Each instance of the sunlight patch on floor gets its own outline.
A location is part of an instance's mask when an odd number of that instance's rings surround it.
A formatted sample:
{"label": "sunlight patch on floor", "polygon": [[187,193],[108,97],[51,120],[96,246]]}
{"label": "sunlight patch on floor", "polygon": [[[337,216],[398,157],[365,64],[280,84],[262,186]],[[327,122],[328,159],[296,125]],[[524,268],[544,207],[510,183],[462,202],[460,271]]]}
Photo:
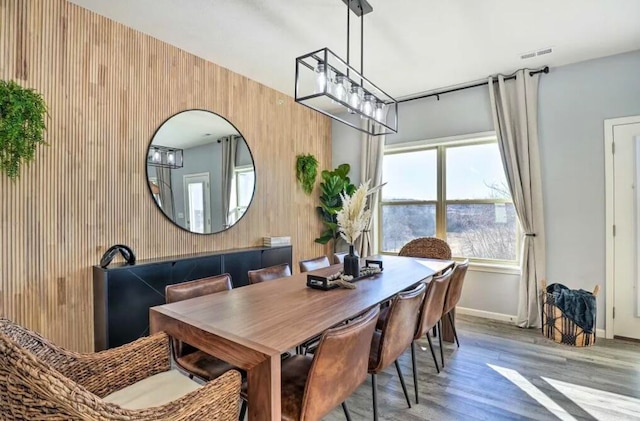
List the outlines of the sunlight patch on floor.
{"label": "sunlight patch on floor", "polygon": [[517,386],[549,411],[555,415],[561,420],[565,421],[576,421],[576,419],[570,414],[519,373],[515,370],[498,366],[487,364],[491,368],[497,372]]}
{"label": "sunlight patch on floor", "polygon": [[578,385],[542,377],[549,384],[595,418],[599,420],[640,420],[640,399]]}

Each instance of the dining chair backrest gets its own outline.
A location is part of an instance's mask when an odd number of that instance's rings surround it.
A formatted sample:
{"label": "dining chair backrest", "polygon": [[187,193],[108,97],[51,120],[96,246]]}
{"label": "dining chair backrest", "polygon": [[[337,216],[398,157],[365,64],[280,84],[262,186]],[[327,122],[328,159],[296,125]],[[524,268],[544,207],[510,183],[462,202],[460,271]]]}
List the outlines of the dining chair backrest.
{"label": "dining chair backrest", "polygon": [[306,272],[330,266],[329,259],[325,256],[320,256],[315,258],[311,259],[304,260],[299,262],[300,272]]}
{"label": "dining chair backrest", "polygon": [[301,420],[318,420],[322,418],[347,399],[366,379],[371,342],[379,314],[379,306],[375,306],[358,318],[338,327],[326,331],[322,336],[312,362],[307,379],[302,403]]}
{"label": "dining chair backrest", "polygon": [[[231,290],[232,286],[231,275],[225,274],[203,278],[182,283],[169,285],[165,286],[165,295],[166,303],[171,303],[225,291]],[[196,350],[194,348],[172,337],[172,352],[175,360]]]}
{"label": "dining chair backrest", "polygon": [[250,284],[254,284],[258,283],[291,276],[292,274],[289,264],[285,263],[286,264],[282,264],[260,269],[248,271],[248,279]]}
{"label": "dining chair backrest", "polygon": [[409,291],[401,292],[392,299],[389,309],[388,315],[382,326],[377,350],[371,352],[378,356],[376,367],[370,365],[369,372],[378,371],[383,369],[395,361],[412,343],[418,320],[419,311],[425,294],[426,286],[423,282]]}
{"label": "dining chair backrest", "polygon": [[338,252],[334,253],[333,258],[333,263],[336,264],[341,264],[344,262],[344,258],[347,254],[348,256],[348,252],[344,251],[346,252]]}
{"label": "dining chair backrest", "polygon": [[452,253],[450,247],[445,241],[435,237],[423,237],[412,240],[403,246],[397,255],[401,256],[438,259],[447,260],[451,259]]}
{"label": "dining chair backrest", "polygon": [[456,264],[453,273],[444,304],[442,314],[447,314],[456,307],[461,297],[464,281],[469,265],[468,259],[463,262]]}
{"label": "dining chair backrest", "polygon": [[424,300],[420,311],[417,329],[416,328],[414,339],[418,339],[425,335],[425,333],[435,326],[442,316],[442,310],[454,271],[450,269],[442,275],[432,278],[427,287]]}

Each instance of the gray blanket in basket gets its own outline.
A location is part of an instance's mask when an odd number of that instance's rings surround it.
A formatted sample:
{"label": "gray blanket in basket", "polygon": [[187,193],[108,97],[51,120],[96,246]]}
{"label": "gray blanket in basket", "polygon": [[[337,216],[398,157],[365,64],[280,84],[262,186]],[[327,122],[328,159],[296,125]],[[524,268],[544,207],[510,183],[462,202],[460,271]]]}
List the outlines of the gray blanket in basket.
{"label": "gray blanket in basket", "polygon": [[555,301],[555,305],[563,312],[565,316],[572,320],[575,324],[581,327],[586,333],[591,333],[595,327],[596,317],[596,297],[590,292],[582,289],[576,290],[572,290],[561,284],[555,283],[547,286],[547,292],[553,295]]}

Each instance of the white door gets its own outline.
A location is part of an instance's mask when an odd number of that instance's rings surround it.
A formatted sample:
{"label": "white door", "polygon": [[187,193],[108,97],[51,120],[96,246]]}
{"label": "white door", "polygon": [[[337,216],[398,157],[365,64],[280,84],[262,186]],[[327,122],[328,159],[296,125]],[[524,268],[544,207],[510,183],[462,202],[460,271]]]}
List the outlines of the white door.
{"label": "white door", "polygon": [[629,338],[640,339],[640,286],[638,282],[640,271],[639,245],[640,233],[640,117],[636,118],[616,119],[609,127],[613,142],[612,148],[613,156],[613,253],[613,332],[615,336]]}
{"label": "white door", "polygon": [[187,229],[192,232],[201,233],[211,233],[210,189],[209,185],[209,173],[202,173],[200,174],[190,174],[183,177],[184,183],[185,205],[186,221]]}

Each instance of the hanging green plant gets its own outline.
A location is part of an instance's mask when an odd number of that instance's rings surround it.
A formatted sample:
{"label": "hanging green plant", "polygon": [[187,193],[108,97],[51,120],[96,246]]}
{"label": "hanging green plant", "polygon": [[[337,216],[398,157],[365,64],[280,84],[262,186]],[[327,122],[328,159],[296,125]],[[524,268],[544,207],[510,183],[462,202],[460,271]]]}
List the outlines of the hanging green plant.
{"label": "hanging green plant", "polygon": [[318,165],[317,159],[311,154],[306,155],[302,154],[297,156],[296,169],[296,178],[301,185],[304,192],[308,195],[313,191],[313,189],[317,175]]}
{"label": "hanging green plant", "polygon": [[0,81],[0,169],[11,179],[15,179],[19,176],[21,164],[26,164],[33,160],[37,146],[41,144],[46,145],[44,138],[44,133],[46,129],[45,119],[47,115],[47,109],[46,104],[41,94],[32,89],[24,88],[13,81]]}

